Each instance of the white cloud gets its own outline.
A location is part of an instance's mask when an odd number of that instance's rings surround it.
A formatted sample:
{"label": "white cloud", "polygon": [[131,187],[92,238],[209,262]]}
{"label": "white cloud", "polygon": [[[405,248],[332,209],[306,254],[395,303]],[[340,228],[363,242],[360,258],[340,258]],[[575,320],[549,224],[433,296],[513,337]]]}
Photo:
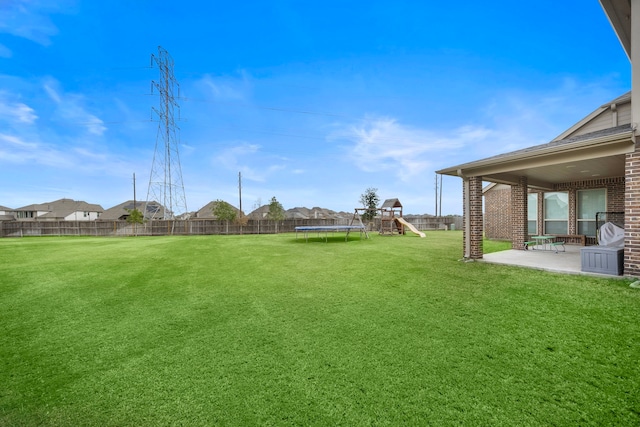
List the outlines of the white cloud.
{"label": "white cloud", "polygon": [[[50,14],[63,13],[68,13],[73,10],[76,2],[72,0],[62,0],[53,2],[48,0],[4,0],[0,2],[0,32],[27,39],[44,46],[51,45],[51,38],[58,33],[58,29],[53,23],[49,17]],[[2,54],[2,49],[0,49],[0,57]]]}
{"label": "white cloud", "polygon": [[7,94],[0,92],[0,120],[7,121],[11,123],[28,124],[34,123],[38,117],[35,113],[35,110],[22,102],[14,101],[9,100]]}
{"label": "white cloud", "polygon": [[259,151],[260,147],[255,144],[249,144],[241,142],[239,145],[235,145],[229,148],[221,150],[219,154],[215,158],[216,163],[220,164],[225,168],[229,170],[238,171],[242,172],[244,178],[255,181],[265,181],[264,173],[259,173],[258,171],[247,165],[248,158]]}
{"label": "white cloud", "polygon": [[350,158],[359,169],[366,172],[382,171],[404,182],[408,182],[436,170],[548,142],[588,114],[602,103],[622,94],[613,94],[597,86],[587,88],[568,79],[560,86],[545,92],[528,92],[524,90],[507,90],[495,94],[480,111],[481,115],[473,114],[474,118],[451,129],[442,129],[433,124],[428,129],[403,124],[395,118],[383,117],[370,117],[357,124],[345,126],[329,135],[329,140],[351,142],[345,148]]}
{"label": "white cloud", "polygon": [[66,168],[74,166],[74,161],[62,152],[51,146],[42,143],[38,141],[27,140],[23,138],[7,134],[0,134],[0,161],[5,163],[22,164],[36,164],[61,168]]}
{"label": "white cloud", "polygon": [[249,90],[249,81],[247,76],[243,72],[240,79],[227,77],[214,77],[210,75],[206,75],[196,83],[196,88],[199,92],[202,88],[206,98],[236,100],[243,100],[247,97],[247,93]]}
{"label": "white cloud", "polygon": [[[272,155],[265,155],[260,146],[256,144],[250,144],[242,142],[229,148],[221,150],[214,160],[228,170],[241,172],[244,179],[259,182],[265,182],[269,177],[278,172],[286,169],[286,167],[282,162],[287,160],[281,157]],[[272,163],[275,159],[278,163]]]}
{"label": "white cloud", "polygon": [[[434,158],[445,156],[448,151],[462,147],[466,143],[464,139],[455,135],[444,135],[431,131],[412,127],[399,124],[395,119],[387,118],[367,119],[361,124],[351,126],[330,135],[329,139],[344,139],[352,141],[353,145],[347,148],[351,158],[360,169],[367,172],[384,171],[393,171],[403,182],[424,174],[434,163]],[[468,135],[480,130],[467,128],[463,132]]]}
{"label": "white cloud", "polygon": [[[137,167],[130,162],[111,153],[80,146],[60,146],[50,142],[44,142],[37,137],[28,138],[4,133],[0,133],[0,164],[29,165],[33,167],[37,165],[63,170],[64,174],[75,175],[73,174],[88,175],[102,174],[104,176],[126,176]],[[47,141],[59,139],[54,135],[47,135]]]}
{"label": "white cloud", "polygon": [[89,133],[98,136],[102,136],[107,129],[102,120],[96,116],[88,112],[83,105],[84,103],[84,96],[77,94],[63,93],[59,86],[58,82],[52,79],[47,79],[43,85],[45,91],[57,106],[57,114],[63,119],[70,122],[71,124],[84,126]]}

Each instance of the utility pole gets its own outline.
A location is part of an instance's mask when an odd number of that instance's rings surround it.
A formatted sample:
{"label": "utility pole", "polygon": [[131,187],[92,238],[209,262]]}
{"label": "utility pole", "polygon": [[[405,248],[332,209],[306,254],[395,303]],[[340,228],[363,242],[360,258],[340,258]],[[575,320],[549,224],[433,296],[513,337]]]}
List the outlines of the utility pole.
{"label": "utility pole", "polygon": [[175,112],[177,109],[179,121],[179,106],[175,99],[179,96],[179,86],[175,78],[173,69],[174,63],[172,58],[166,50],[159,45],[157,55],[151,55],[152,67],[156,64],[160,72],[160,80],[151,82],[151,91],[157,90],[159,97],[159,108],[151,107],[158,117],[158,127],[154,154],[150,176],[145,210],[147,212],[146,205],[151,202],[158,202],[164,210],[161,218],[155,218],[155,214],[151,219],[175,219],[177,215],[188,213],[178,149],[179,141]]}
{"label": "utility pole", "polygon": [[135,211],[137,209],[136,202],[136,182],[135,173],[133,173],[133,200],[134,204],[133,205]]}
{"label": "utility pole", "polygon": [[442,217],[442,198],[443,184],[442,180],[444,175],[440,174],[440,186],[439,190],[440,192],[439,199],[440,197],[439,204],[439,214],[438,216]]}
{"label": "utility pole", "polygon": [[435,216],[438,216],[438,176],[436,172],[435,179]]}
{"label": "utility pole", "polygon": [[241,172],[239,172],[238,174],[238,178],[239,198],[239,213],[240,219],[242,216],[242,187]]}

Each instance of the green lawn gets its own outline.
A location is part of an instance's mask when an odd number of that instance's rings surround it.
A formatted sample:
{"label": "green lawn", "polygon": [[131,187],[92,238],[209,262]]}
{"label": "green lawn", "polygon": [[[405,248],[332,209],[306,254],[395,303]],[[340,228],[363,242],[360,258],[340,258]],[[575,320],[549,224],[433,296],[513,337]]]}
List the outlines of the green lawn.
{"label": "green lawn", "polygon": [[[370,240],[337,236],[327,241],[296,239],[294,234],[274,235],[112,238],[0,238],[0,426],[282,425],[319,426],[409,425],[566,426],[640,426],[640,291],[629,287],[629,281],[566,275],[489,264],[460,262],[462,243],[461,232],[429,232],[426,237],[372,235]],[[507,247],[503,242],[486,242],[487,252]]]}

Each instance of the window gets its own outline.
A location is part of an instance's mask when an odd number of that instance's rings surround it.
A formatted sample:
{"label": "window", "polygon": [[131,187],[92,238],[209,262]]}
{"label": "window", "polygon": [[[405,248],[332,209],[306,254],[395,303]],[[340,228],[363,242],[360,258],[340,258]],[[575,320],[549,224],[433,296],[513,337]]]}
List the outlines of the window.
{"label": "window", "polygon": [[528,234],[533,235],[538,235],[537,227],[537,223],[538,215],[537,217],[538,207],[538,193],[528,193],[528,203],[527,201],[528,208]]}
{"label": "window", "polygon": [[577,194],[577,224],[578,234],[589,236],[596,236],[596,213],[606,211],[606,189],[594,189],[590,190],[580,190]]}
{"label": "window", "polygon": [[18,211],[17,214],[17,218],[21,219],[26,218],[33,218],[37,215],[35,215],[35,211]]}
{"label": "window", "polygon": [[568,192],[551,192],[544,194],[544,232],[547,234],[568,234]]}

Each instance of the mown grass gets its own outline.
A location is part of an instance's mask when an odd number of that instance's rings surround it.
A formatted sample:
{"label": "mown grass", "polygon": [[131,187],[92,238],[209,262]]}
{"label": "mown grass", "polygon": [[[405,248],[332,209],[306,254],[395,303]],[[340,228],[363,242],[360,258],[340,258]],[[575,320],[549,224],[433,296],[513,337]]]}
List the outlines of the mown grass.
{"label": "mown grass", "polygon": [[[640,293],[624,281],[566,275],[480,263],[460,263],[462,244],[460,232],[431,232],[424,240],[412,235],[389,237],[373,235],[369,241],[335,235],[326,244],[313,237],[308,243],[291,235],[107,238],[46,238],[0,239],[0,425],[22,426],[43,425],[131,426],[150,425],[533,425],[640,425],[640,374],[637,366],[640,355]],[[503,242],[486,242],[487,251],[503,248]]]}

